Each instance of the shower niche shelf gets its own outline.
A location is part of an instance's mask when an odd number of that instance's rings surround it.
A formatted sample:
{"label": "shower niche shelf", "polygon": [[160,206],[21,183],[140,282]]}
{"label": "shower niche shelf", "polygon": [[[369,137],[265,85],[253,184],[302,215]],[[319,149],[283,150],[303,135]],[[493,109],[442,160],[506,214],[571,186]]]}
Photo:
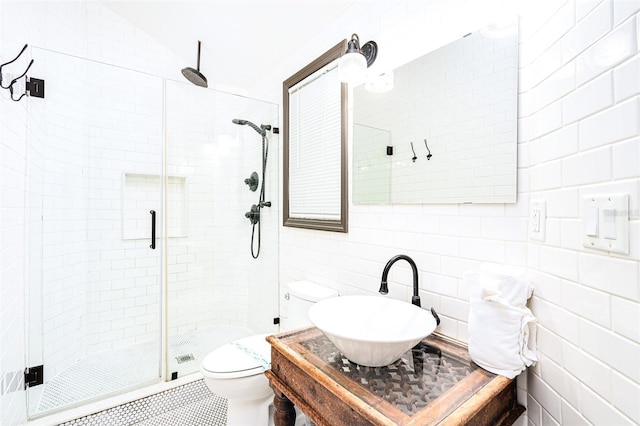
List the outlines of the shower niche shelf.
{"label": "shower niche shelf", "polygon": [[[123,173],[122,196],[122,240],[146,239],[150,238],[150,217],[149,213],[151,210],[162,211],[162,176],[153,174],[127,173]],[[180,176],[167,176],[167,230],[169,238],[187,237],[187,178]]]}

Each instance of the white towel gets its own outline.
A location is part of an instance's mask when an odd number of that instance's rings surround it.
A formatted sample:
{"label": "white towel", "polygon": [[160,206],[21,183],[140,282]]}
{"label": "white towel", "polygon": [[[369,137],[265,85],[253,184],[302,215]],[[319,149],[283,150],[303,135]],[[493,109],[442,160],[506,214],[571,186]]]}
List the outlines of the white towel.
{"label": "white towel", "polygon": [[533,289],[528,278],[526,271],[520,268],[501,265],[483,263],[477,274],[479,281],[479,285],[472,287],[472,290],[480,291],[479,297],[484,298],[488,296],[500,294],[506,303],[514,306],[525,307],[528,299],[531,297]]}
{"label": "white towel", "polygon": [[526,272],[520,269],[498,265],[482,264],[478,273],[465,273],[464,280],[469,287],[470,304],[468,330],[469,340],[469,352],[473,361],[483,368],[491,372],[513,378],[537,361],[536,351],[535,318],[525,303],[532,294],[532,289]]}

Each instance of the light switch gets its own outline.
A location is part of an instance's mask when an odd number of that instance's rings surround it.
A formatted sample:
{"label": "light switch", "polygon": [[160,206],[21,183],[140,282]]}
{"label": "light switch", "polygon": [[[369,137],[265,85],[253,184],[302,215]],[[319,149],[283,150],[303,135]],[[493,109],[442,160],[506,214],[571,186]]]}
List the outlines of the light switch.
{"label": "light switch", "polygon": [[612,208],[606,208],[602,210],[603,216],[603,224],[602,229],[603,237],[607,239],[613,240],[617,239],[616,230],[616,222],[615,218],[616,214],[616,210]]}
{"label": "light switch", "polygon": [[624,254],[629,254],[629,194],[594,194],[582,196],[583,241],[583,246],[592,249]]}
{"label": "light switch", "polygon": [[599,211],[598,207],[591,206],[587,208],[585,218],[585,232],[587,236],[593,237],[597,237],[598,235]]}

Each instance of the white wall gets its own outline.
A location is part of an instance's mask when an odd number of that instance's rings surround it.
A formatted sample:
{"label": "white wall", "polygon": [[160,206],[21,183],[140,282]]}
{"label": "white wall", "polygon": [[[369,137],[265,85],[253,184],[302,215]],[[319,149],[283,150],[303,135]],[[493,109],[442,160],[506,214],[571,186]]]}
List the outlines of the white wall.
{"label": "white wall", "polygon": [[[252,260],[250,247],[252,227],[244,214],[258,201],[259,191],[251,192],[244,181],[255,170],[261,177],[261,136],[248,126],[234,125],[232,118],[246,119],[256,123],[277,123],[277,105],[219,92],[204,91],[196,86],[186,86],[182,83],[169,82],[167,86],[168,166],[170,176],[185,177],[187,193],[183,227],[189,231],[189,239],[169,234],[169,293],[168,298],[170,335],[185,333],[216,324],[244,326],[264,333],[272,329],[272,318],[277,315],[277,307],[274,303],[277,290],[276,258],[277,254],[277,214],[271,211],[278,205],[277,190],[278,138],[269,134],[270,139],[266,174],[266,200],[275,204],[272,209],[263,209],[260,258]],[[256,227],[255,245],[257,249],[258,232]],[[169,208],[172,209],[172,199],[169,195]]]}
{"label": "white wall", "polygon": [[[640,251],[638,200],[640,175],[640,63],[638,30],[640,1],[616,1],[559,3],[551,15],[526,21],[522,31],[521,80],[521,138],[529,150],[524,165],[528,167],[530,198],[547,199],[547,237],[544,243],[529,242],[527,261],[536,287],[533,308],[540,321],[539,339],[541,362],[529,375],[529,417],[535,424],[576,423],[581,417],[594,424],[615,424],[640,423],[640,301],[639,267]],[[582,245],[581,196],[616,192],[630,193],[630,255],[618,255],[586,249]]]}
{"label": "white wall", "polygon": [[[50,377],[86,353],[86,349],[77,350],[82,342],[64,340],[80,327],[89,335],[103,331],[116,332],[109,321],[98,328],[88,313],[89,301],[108,298],[108,293],[98,286],[91,286],[88,264],[97,260],[84,240],[92,224],[87,213],[89,207],[99,212],[105,206],[96,204],[98,194],[89,195],[87,166],[91,157],[89,134],[95,139],[102,137],[89,129],[86,63],[64,55],[104,62],[112,61],[120,66],[141,69],[152,67],[165,74],[176,65],[175,58],[133,27],[124,23],[110,11],[93,2],[1,2],[0,7],[2,42],[0,54],[4,62],[14,57],[25,43],[31,45],[19,62],[3,70],[5,77],[20,75],[30,57],[35,59],[29,75],[46,79],[49,103],[38,99],[24,99],[17,104],[9,100],[7,91],[2,91],[2,218],[2,309],[0,316],[3,325],[0,335],[2,387],[1,424],[20,424],[24,422],[26,410],[22,373],[26,363],[41,361],[44,354],[50,361],[46,376]],[[32,347],[26,360],[27,345],[38,340],[44,330],[46,339]],[[44,306],[41,316],[29,317],[27,310],[36,312]],[[76,195],[86,195],[84,204],[79,204]],[[107,99],[104,92],[96,95],[92,99]],[[104,239],[105,235],[92,233],[93,238]],[[90,341],[101,343],[101,339],[89,337]],[[96,162],[93,172],[101,173]],[[101,188],[100,197],[106,193],[106,188]],[[30,297],[31,307],[25,302]]]}
{"label": "white wall", "polygon": [[[45,377],[46,381],[85,355],[159,337],[161,253],[150,259],[146,232],[140,240],[138,223],[147,232],[149,203],[160,206],[160,192],[152,194],[162,172],[163,112],[162,76],[179,82],[167,82],[167,104],[168,174],[178,177],[169,192],[169,211],[181,220],[169,222],[169,323],[171,336],[221,323],[250,327],[262,332],[272,331],[277,289],[277,211],[264,211],[261,258],[255,262],[250,255],[251,228],[244,214],[258,198],[242,181],[254,170],[260,171],[260,137],[248,127],[230,123],[237,116],[260,123],[277,124],[276,105],[198,88],[185,82],[179,71],[185,65],[157,42],[98,2],[0,2],[0,61],[12,60],[25,42],[31,45],[25,56],[36,59],[29,76],[45,78],[47,98],[11,102],[7,90],[0,91],[1,231],[0,390],[0,424],[23,424],[26,419],[23,368],[46,360]],[[278,205],[278,138],[273,136],[267,173],[267,199]],[[27,58],[2,73],[17,75],[26,67]],[[131,205],[145,209],[141,218],[125,210]]]}
{"label": "white wall", "polygon": [[[419,268],[422,302],[425,307],[434,306],[441,315],[440,332],[463,341],[467,340],[468,295],[461,278],[465,271],[476,270],[485,261],[528,268],[535,288],[531,306],[538,319],[539,364],[520,379],[519,399],[527,405],[530,425],[575,424],[640,424],[640,284],[639,275],[640,229],[638,206],[640,174],[640,60],[639,49],[640,2],[636,0],[551,0],[532,3],[522,11],[520,22],[520,51],[518,163],[518,198],[516,204],[478,205],[425,205],[350,206],[350,231],[346,235],[281,227],[280,284],[304,278],[336,288],[343,294],[377,291],[383,266],[393,254],[406,253],[414,258]],[[410,52],[406,49],[431,49],[488,23],[492,2],[425,2],[414,0],[357,4],[296,55],[273,78],[272,88],[339,40],[357,31],[361,40],[375,39],[379,46],[378,58],[401,64],[425,52]],[[616,256],[582,247],[580,199],[583,194],[621,192],[630,194],[631,254]],[[528,211],[531,198],[547,200],[547,231],[544,243],[528,239]],[[399,265],[391,273],[390,296],[410,301],[410,269]]]}
{"label": "white wall", "polygon": [[[518,202],[512,205],[483,205],[351,206],[350,231],[347,235],[280,228],[280,283],[306,278],[337,288],[343,293],[376,292],[384,262],[401,251],[412,256],[419,265],[423,306],[435,306],[444,320],[439,331],[466,341],[467,293],[460,279],[465,271],[476,269],[483,261],[528,267],[535,287],[532,307],[539,320],[539,365],[528,373],[527,411],[530,424],[640,424],[640,370],[639,220],[638,205],[640,172],[639,131],[639,2],[635,0],[548,0],[523,11],[520,23],[520,61]],[[252,91],[252,95],[280,103],[281,82],[341,39],[356,31],[362,40],[375,39],[380,47],[378,66],[403,64],[489,22],[493,12],[489,2],[399,0],[358,3],[271,75],[266,81],[269,92]],[[24,360],[25,330],[24,282],[29,279],[27,239],[32,225],[23,212],[30,201],[25,188],[26,147],[27,103],[12,103],[4,90],[0,102],[2,216],[0,338],[0,371],[2,375],[1,424],[20,424],[24,419],[24,392],[18,392]],[[0,3],[0,58],[13,57],[24,43],[141,70],[153,68],[158,74],[175,75],[183,65],[141,33],[94,4],[49,2],[36,14],[33,2]],[[631,255],[625,256],[590,251],[581,246],[580,196],[586,193],[625,192],[631,194]],[[529,199],[545,198],[549,215],[546,241],[540,244],[527,238]],[[400,265],[391,273],[391,297],[409,300],[410,271]],[[622,53],[611,56],[613,39]]]}
{"label": "white wall", "polygon": [[[24,214],[24,207],[28,202],[24,184],[26,146],[17,142],[26,139],[26,105],[15,105],[9,98],[9,93],[5,90],[0,90],[0,97],[0,144],[0,231],[2,235],[0,241],[0,395],[0,421],[10,420],[9,424],[24,417],[24,393],[18,390],[23,389],[22,370],[24,366],[24,354],[23,350],[25,335],[23,294],[25,281],[28,277],[25,267],[28,254],[28,245],[25,239],[28,219]],[[15,57],[22,46],[17,47],[17,41],[5,36],[0,37],[0,49],[2,59],[9,55]],[[0,26],[4,28],[7,16],[5,8],[0,3]],[[8,85],[7,81],[3,79],[3,85]],[[19,66],[27,66],[23,61]],[[15,346],[20,350],[12,350]]]}

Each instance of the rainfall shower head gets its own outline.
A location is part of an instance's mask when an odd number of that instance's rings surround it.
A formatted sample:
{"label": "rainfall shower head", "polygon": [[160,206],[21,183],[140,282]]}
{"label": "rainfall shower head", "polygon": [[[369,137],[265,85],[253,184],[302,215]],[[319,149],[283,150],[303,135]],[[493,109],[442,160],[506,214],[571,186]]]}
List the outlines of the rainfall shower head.
{"label": "rainfall shower head", "polygon": [[192,83],[198,86],[204,87],[208,87],[207,79],[204,75],[197,70],[190,67],[182,68],[182,73],[184,77]]}
{"label": "rainfall shower head", "polygon": [[264,124],[259,127],[253,123],[247,120],[239,119],[236,118],[231,121],[235,124],[242,125],[248,125],[261,135],[264,136],[266,135],[266,131],[271,130],[271,126],[269,125],[264,125]]}
{"label": "rainfall shower head", "polygon": [[199,71],[200,65],[200,51],[201,43],[202,42],[198,41],[197,67],[197,69],[189,67],[183,68],[182,71],[183,76],[192,83],[198,86],[204,87],[208,87],[207,78]]}

